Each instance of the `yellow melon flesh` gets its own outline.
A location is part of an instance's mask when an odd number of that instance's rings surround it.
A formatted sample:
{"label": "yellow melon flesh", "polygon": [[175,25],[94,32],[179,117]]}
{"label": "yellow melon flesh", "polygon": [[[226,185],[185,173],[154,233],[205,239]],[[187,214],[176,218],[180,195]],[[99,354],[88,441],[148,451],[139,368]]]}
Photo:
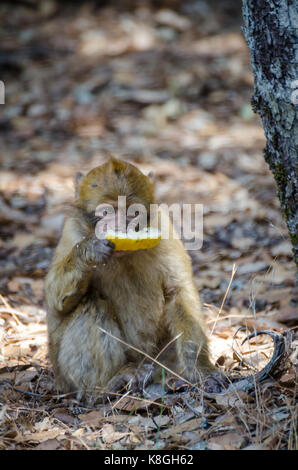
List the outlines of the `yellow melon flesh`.
{"label": "yellow melon flesh", "polygon": [[138,232],[130,231],[126,233],[120,232],[115,232],[111,230],[108,231],[105,238],[115,244],[115,251],[134,251],[144,249],[149,249],[154,247],[160,242],[161,238],[161,234],[159,230],[155,229],[148,229],[146,228]]}

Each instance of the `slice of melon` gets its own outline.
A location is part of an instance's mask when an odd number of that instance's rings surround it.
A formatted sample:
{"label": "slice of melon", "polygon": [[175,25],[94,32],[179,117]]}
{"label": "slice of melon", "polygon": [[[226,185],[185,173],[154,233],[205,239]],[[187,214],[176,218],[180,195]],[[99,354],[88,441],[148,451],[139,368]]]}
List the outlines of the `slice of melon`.
{"label": "slice of melon", "polygon": [[133,231],[128,231],[127,233],[119,232],[115,232],[111,230],[108,230],[105,238],[115,244],[115,251],[134,251],[144,249],[149,249],[154,247],[160,242],[161,238],[161,233],[159,230],[151,228],[146,228],[141,231],[137,232]]}

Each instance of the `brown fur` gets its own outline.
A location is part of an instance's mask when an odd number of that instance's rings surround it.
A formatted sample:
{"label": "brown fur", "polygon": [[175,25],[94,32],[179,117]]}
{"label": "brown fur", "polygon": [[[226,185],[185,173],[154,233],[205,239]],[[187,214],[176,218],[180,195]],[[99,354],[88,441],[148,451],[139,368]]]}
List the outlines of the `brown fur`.
{"label": "brown fur", "polygon": [[67,219],[46,281],[47,317],[49,337],[49,353],[56,375],[58,388],[66,392],[76,390],[83,395],[94,394],[95,387],[104,387],[108,390],[114,389],[119,377],[128,377],[127,369],[134,373],[144,357],[101,331],[100,327],[126,342],[152,356],[156,356],[167,343],[178,334],[183,333],[174,343],[174,348],[164,353],[161,359],[165,364],[187,379],[196,380],[199,371],[204,372],[213,368],[209,358],[208,347],[200,307],[199,296],[193,282],[191,262],[179,239],[163,240],[154,249],[135,251],[120,258],[110,255],[105,262],[98,263],[95,268],[81,255],[95,232],[89,217],[99,203],[117,199],[118,194],[127,195],[130,202],[142,202],[147,206],[154,201],[151,181],[132,165],[111,158],[106,164],[96,168],[83,178],[78,189],[78,199],[73,214]]}

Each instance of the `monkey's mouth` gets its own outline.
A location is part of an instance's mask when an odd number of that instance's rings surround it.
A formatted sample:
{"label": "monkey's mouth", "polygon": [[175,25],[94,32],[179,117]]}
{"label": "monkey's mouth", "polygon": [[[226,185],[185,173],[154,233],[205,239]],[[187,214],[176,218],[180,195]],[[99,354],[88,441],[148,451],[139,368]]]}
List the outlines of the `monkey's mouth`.
{"label": "monkey's mouth", "polygon": [[114,252],[112,256],[118,258],[125,257],[126,255],[130,255],[135,254],[139,252],[143,252],[148,250],[140,249],[138,250],[134,250],[118,251],[114,251]]}
{"label": "monkey's mouth", "polygon": [[135,253],[132,251],[116,251],[113,253],[113,257],[119,258],[123,257],[132,253]]}

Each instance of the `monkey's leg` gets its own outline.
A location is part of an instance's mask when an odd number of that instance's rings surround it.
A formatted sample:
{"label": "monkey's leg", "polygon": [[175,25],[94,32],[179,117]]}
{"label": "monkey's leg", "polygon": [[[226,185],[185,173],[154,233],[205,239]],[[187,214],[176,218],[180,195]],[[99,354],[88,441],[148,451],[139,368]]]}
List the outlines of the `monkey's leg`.
{"label": "monkey's leg", "polygon": [[203,321],[200,317],[200,307],[198,302],[194,302],[192,298],[188,299],[186,294],[183,291],[166,303],[166,316],[168,320],[169,328],[173,337],[180,335],[175,343],[177,354],[177,370],[181,376],[191,381],[197,381],[201,374],[205,374],[214,370],[214,367],[210,360],[209,355],[208,341],[203,326]]}
{"label": "monkey's leg", "polygon": [[61,340],[56,360],[52,362],[56,365],[57,384],[65,391],[77,391],[79,397],[83,397],[94,399],[105,391],[107,382],[123,367],[126,361],[125,350],[124,346],[118,341],[103,332],[101,327],[120,339],[121,334],[117,324],[108,310],[105,302],[99,303],[95,303],[93,299],[80,304],[77,308],[70,316],[62,333],[58,331],[52,334],[60,334]]}
{"label": "monkey's leg", "polygon": [[166,316],[172,320],[169,324],[173,337],[182,332],[176,343],[176,348],[178,361],[178,366],[176,370],[181,376],[194,384],[199,384],[207,393],[220,393],[222,389],[227,387],[227,379],[221,371],[216,370],[215,366],[211,364],[207,337],[204,330],[203,321],[199,315],[200,307],[198,303],[190,301],[185,294],[183,295],[179,294],[166,305]]}

